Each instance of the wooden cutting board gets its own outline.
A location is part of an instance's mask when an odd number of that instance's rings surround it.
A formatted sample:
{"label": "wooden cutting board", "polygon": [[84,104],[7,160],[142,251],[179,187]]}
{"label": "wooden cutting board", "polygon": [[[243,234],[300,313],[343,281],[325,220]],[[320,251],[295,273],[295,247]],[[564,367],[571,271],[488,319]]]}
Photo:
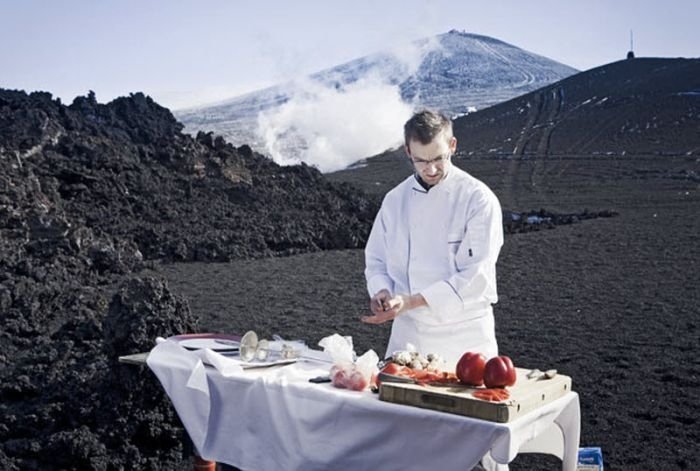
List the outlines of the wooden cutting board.
{"label": "wooden cutting board", "polygon": [[476,398],[471,394],[478,388],[456,385],[424,385],[385,382],[380,385],[379,398],[384,401],[430,409],[502,423],[509,422],[529,412],[562,396],[571,391],[572,382],[570,377],[558,374],[554,378],[534,380],[527,378],[528,369],[516,368],[517,378],[515,385],[508,388],[511,397],[506,401],[500,402],[491,402]]}

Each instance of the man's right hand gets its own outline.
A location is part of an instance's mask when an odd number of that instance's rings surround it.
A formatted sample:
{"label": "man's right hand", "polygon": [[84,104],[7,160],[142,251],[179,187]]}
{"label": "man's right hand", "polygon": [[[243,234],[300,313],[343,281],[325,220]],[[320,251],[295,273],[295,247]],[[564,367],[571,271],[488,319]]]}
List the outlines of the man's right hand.
{"label": "man's right hand", "polygon": [[404,297],[400,295],[396,296],[392,296],[387,290],[381,290],[370,299],[370,309],[374,315],[370,316],[365,316],[361,317],[361,322],[372,324],[381,324],[392,320],[406,307]]}
{"label": "man's right hand", "polygon": [[362,316],[360,321],[371,324],[381,324],[394,319],[402,312],[427,305],[425,298],[419,293],[414,295],[400,294],[393,296],[386,290],[382,290],[373,296],[370,301],[370,308],[373,314],[372,316]]}
{"label": "man's right hand", "polygon": [[370,309],[372,313],[376,315],[383,314],[389,307],[388,303],[391,298],[391,295],[388,290],[384,289],[375,294],[370,300]]}

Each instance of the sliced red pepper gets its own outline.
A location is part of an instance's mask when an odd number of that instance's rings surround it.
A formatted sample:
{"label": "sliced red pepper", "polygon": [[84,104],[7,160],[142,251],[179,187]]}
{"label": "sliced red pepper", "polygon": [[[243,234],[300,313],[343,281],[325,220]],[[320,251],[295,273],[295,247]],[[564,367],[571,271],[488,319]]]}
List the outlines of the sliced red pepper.
{"label": "sliced red pepper", "polygon": [[486,389],[480,389],[473,392],[472,395],[477,398],[488,401],[493,402],[498,402],[506,400],[511,396],[508,390],[501,388],[488,388]]}

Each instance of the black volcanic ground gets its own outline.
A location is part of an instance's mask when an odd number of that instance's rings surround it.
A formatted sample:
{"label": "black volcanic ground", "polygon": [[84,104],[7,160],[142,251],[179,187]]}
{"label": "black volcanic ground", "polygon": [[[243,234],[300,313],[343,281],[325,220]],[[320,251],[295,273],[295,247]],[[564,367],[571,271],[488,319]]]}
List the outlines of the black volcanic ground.
{"label": "black volcanic ground", "polygon": [[246,147],[235,148],[207,134],[185,136],[169,111],[139,93],[102,106],[92,96],[80,97],[66,107],[46,93],[0,92],[0,311],[3,328],[0,335],[0,469],[170,469],[182,459],[182,431],[175,414],[152,377],[116,364],[117,355],[151,349],[154,337],[196,330],[196,321],[184,300],[168,290],[160,280],[138,277],[143,267],[154,260],[221,261],[363,246],[377,205],[346,184],[330,183],[318,171],[307,166],[281,167]]}
{"label": "black volcanic ground", "polygon": [[[309,167],[281,168],[245,147],[234,148],[208,135],[187,137],[169,113],[139,93],[101,106],[89,95],[66,107],[44,95],[0,90],[0,312],[3,328],[0,334],[0,469],[172,469],[183,466],[182,428],[148,369],[116,365],[116,355],[149,349],[155,336],[195,330],[246,331],[303,338],[312,343],[335,331],[353,336],[358,350],[375,348],[382,354],[389,330],[358,323],[367,303],[362,274],[362,245],[382,194],[411,171],[398,151],[367,160],[366,166],[324,177]],[[569,216],[552,230],[510,229],[498,265],[500,301],[495,309],[500,349],[521,366],[556,368],[572,377],[582,405],[582,445],[602,446],[607,466],[614,469],[692,469],[700,459],[697,449],[700,375],[698,318],[700,246],[699,240],[700,60],[635,60],[593,69],[536,92],[458,120],[454,125],[461,147],[455,163],[490,184],[507,210]],[[521,455],[511,469],[556,469],[558,460]],[[362,194],[344,183],[350,182],[366,191]]]}

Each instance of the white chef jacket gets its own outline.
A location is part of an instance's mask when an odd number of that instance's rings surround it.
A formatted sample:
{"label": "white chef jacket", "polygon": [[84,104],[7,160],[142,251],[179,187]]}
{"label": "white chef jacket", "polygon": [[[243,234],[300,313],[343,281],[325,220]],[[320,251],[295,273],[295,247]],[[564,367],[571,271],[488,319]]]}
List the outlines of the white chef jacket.
{"label": "white chef jacket", "polygon": [[436,353],[441,355],[453,366],[465,351],[480,351],[489,358],[498,354],[491,304],[497,303],[496,274],[495,266],[503,240],[502,215],[500,204],[493,192],[483,183],[453,165],[444,179],[427,192],[413,175],[386,194],[365,248],[367,286],[370,297],[385,288],[392,294],[422,294],[429,306],[406,311],[394,319],[387,352],[387,356],[411,343],[423,354]]}

